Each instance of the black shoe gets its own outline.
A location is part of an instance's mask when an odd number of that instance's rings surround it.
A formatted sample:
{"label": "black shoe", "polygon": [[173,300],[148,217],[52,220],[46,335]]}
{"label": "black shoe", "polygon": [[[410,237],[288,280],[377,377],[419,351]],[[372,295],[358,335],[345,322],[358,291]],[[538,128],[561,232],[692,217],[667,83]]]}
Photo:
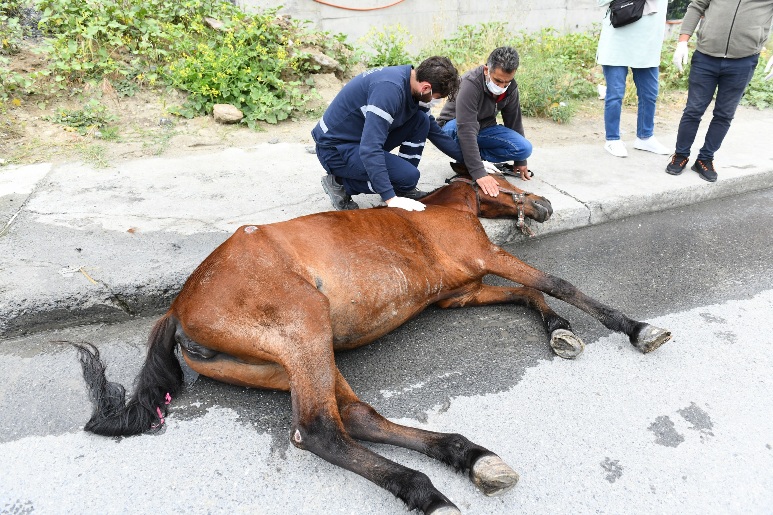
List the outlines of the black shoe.
{"label": "black shoe", "polygon": [[338,183],[334,175],[328,174],[322,178],[321,182],[324,190],[328,195],[333,205],[336,210],[350,210],[359,209],[358,204],[352,200],[351,195],[347,194],[343,185]]}
{"label": "black shoe", "polygon": [[419,200],[428,195],[430,193],[417,189],[419,188],[415,188],[411,190],[406,192],[396,192],[397,196],[409,198],[415,200]]}
{"label": "black shoe", "polygon": [[[520,171],[515,171],[515,163],[499,162],[501,163],[493,163],[496,168],[504,175],[506,175],[520,178],[521,176]],[[530,178],[534,176],[534,172],[530,170],[526,170]]]}
{"label": "black shoe", "polygon": [[713,164],[713,160],[707,159],[697,159],[691,169],[697,172],[700,176],[700,177],[709,182],[716,182],[718,175],[714,168]]}
{"label": "black shoe", "polygon": [[684,155],[674,153],[671,157],[670,161],[666,168],[666,173],[673,175],[680,175],[684,170],[686,166],[689,161],[689,157]]}

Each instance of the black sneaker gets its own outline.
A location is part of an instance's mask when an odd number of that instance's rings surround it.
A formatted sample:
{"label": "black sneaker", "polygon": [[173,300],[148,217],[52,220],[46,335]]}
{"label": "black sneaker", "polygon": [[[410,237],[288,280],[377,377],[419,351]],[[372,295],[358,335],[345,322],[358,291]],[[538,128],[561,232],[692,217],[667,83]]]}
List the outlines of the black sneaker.
{"label": "black sneaker", "polygon": [[333,205],[336,210],[350,210],[359,209],[358,204],[352,200],[351,195],[347,194],[344,187],[336,181],[335,176],[331,174],[327,174],[322,178],[321,182],[324,190],[328,195]]}
{"label": "black sneaker", "polygon": [[666,173],[673,175],[680,175],[684,170],[686,166],[689,161],[689,157],[684,155],[678,154],[673,154],[669,163],[666,168]]}
{"label": "black sneaker", "polygon": [[[521,177],[520,171],[515,171],[515,163],[500,162],[502,163],[493,163],[496,168],[499,169],[502,174],[505,175],[517,177]],[[534,176],[534,172],[530,170],[526,170],[530,178]]]}
{"label": "black sneaker", "polygon": [[417,188],[413,188],[415,189],[405,192],[396,192],[397,196],[409,198],[415,200],[419,200],[428,195],[429,193],[421,190]]}
{"label": "black sneaker", "polygon": [[713,164],[713,160],[707,159],[697,159],[691,169],[697,172],[700,176],[700,177],[709,182],[716,182],[718,175],[714,168]]}

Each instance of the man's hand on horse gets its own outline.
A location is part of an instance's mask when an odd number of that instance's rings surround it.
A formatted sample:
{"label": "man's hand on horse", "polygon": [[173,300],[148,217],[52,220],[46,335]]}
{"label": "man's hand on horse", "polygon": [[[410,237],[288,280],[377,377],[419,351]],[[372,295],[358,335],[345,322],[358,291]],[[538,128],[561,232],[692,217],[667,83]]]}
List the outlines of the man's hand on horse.
{"label": "man's hand on horse", "polygon": [[[497,181],[493,177],[486,175],[476,180],[476,182],[482,191],[488,195],[493,197],[497,197],[499,193],[499,187]],[[497,169],[496,173],[501,173]],[[484,167],[486,162],[484,160]],[[491,173],[495,173],[495,172],[488,172]]]}
{"label": "man's hand on horse", "polygon": [[400,208],[404,209],[408,211],[422,211],[425,209],[425,205],[418,201],[409,198],[396,196],[389,199],[385,201],[388,207],[395,208]]}

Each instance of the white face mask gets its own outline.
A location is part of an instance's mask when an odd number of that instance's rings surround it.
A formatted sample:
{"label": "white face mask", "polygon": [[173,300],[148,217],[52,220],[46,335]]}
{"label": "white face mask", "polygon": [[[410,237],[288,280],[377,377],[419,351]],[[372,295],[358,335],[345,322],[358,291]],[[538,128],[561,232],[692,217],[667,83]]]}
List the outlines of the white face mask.
{"label": "white face mask", "polygon": [[439,105],[442,101],[442,99],[434,99],[434,98],[427,102],[419,101],[419,105],[422,107],[430,109]]}
{"label": "white face mask", "polygon": [[418,102],[420,106],[426,108],[430,109],[440,104],[442,100],[443,99],[438,99],[432,98],[432,90],[431,88],[429,94],[431,99],[427,102],[421,101],[421,100]]}
{"label": "white face mask", "polygon": [[491,80],[488,75],[486,78],[486,85],[490,92],[495,95],[500,95],[504,93],[507,89],[507,87],[501,87],[496,84]]}

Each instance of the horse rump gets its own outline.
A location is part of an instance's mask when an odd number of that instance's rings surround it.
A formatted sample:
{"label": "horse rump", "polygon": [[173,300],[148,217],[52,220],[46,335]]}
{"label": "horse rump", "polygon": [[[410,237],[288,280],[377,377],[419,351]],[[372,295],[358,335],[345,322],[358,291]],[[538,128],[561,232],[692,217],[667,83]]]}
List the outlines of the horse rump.
{"label": "horse rump", "polygon": [[171,397],[177,393],[183,381],[183,373],[174,351],[176,344],[174,336],[177,321],[168,315],[160,319],[153,328],[148,340],[148,349],[146,359],[136,381],[136,387],[130,399],[126,401],[125,388],[120,384],[108,381],[105,374],[106,365],[100,358],[98,349],[90,343],[67,342],[77,348],[84,377],[94,409],[91,417],[84,427],[86,431],[105,436],[125,436],[134,435],[158,429],[163,425]]}

